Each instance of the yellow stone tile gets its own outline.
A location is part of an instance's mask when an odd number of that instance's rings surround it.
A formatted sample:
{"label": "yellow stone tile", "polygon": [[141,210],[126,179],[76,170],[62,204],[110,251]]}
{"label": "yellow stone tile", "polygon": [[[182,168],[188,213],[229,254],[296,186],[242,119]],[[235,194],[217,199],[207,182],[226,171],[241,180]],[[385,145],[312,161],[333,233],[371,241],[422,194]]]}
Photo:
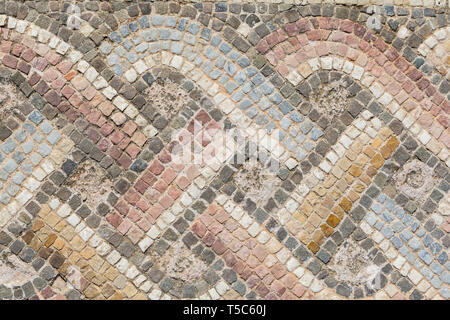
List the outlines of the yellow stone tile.
{"label": "yellow stone tile", "polygon": [[91,282],[100,287],[101,286],[106,283],[106,278],[101,275],[97,273],[96,274],[92,279]]}
{"label": "yellow stone tile", "polygon": [[382,141],[386,141],[392,133],[392,132],[389,128],[385,127],[382,127],[379,131],[377,137]]}
{"label": "yellow stone tile", "polygon": [[94,299],[96,297],[100,294],[100,291],[98,287],[92,284],[91,283],[84,291],[84,295],[85,293],[86,298],[90,299]]}
{"label": "yellow stone tile", "polygon": [[42,220],[38,219],[36,219],[33,223],[32,227],[32,231],[36,232],[40,230],[40,229],[44,227],[44,224]]}
{"label": "yellow stone tile", "polygon": [[380,151],[383,157],[386,159],[391,155],[394,150],[398,147],[399,143],[398,139],[394,136],[392,137],[391,137],[381,149]]}
{"label": "yellow stone tile", "polygon": [[352,190],[351,189],[348,193],[348,198],[349,198],[351,202],[355,202],[359,199],[359,195]]}
{"label": "yellow stone tile", "polygon": [[100,294],[94,299],[97,300],[108,300],[101,294]]}
{"label": "yellow stone tile", "polygon": [[62,219],[53,212],[50,212],[45,219],[45,223],[51,227],[53,227],[57,225],[60,221]]}
{"label": "yellow stone tile", "polygon": [[315,231],[316,227],[311,224],[307,222],[307,223],[304,224],[303,227],[305,231],[309,234],[311,234]]}
{"label": "yellow stone tile", "polygon": [[313,208],[318,202],[319,204],[320,198],[317,193],[313,192],[310,192],[305,198],[306,202],[308,202]]}
{"label": "yellow stone tile", "polygon": [[319,187],[318,185],[314,191],[321,197],[325,196],[326,193],[327,195],[327,191],[323,186],[319,185]]}
{"label": "yellow stone tile", "polygon": [[[235,292],[234,290],[231,290],[225,294],[224,297],[226,299],[232,300],[236,300],[236,299],[240,298],[240,295]],[[136,300],[148,300],[148,296],[141,292],[139,292],[131,299]],[[230,293],[233,291],[235,293]]]}
{"label": "yellow stone tile", "polygon": [[304,78],[308,78],[307,77],[312,74],[312,70],[309,64],[307,63],[303,63],[299,65],[297,69],[298,73]]}
{"label": "yellow stone tile", "polygon": [[347,171],[349,167],[350,167],[352,163],[351,162],[348,158],[345,157],[343,158],[338,161],[338,165],[342,170]]}
{"label": "yellow stone tile", "polygon": [[44,227],[40,229],[40,230],[35,233],[36,237],[38,237],[41,242],[45,242],[49,235],[55,232],[50,228],[48,226],[44,226]]}
{"label": "yellow stone tile", "polygon": [[[379,148],[383,143],[383,140],[379,139],[381,138],[375,137],[377,138],[374,138],[371,144],[372,150],[375,149],[375,150]],[[366,148],[367,151],[370,148]],[[368,155],[370,156],[369,153]]]}
{"label": "yellow stone tile", "polygon": [[349,170],[349,172],[352,176],[357,177],[359,177],[362,173],[362,171],[360,167],[356,165],[352,165]]}
{"label": "yellow stone tile", "polygon": [[350,150],[347,151],[345,156],[352,162],[354,162],[356,159],[358,155],[358,153],[350,149]]}
{"label": "yellow stone tile", "polygon": [[67,246],[64,246],[61,250],[60,252],[66,257],[69,257],[71,254],[73,250]]}
{"label": "yellow stone tile", "polygon": [[364,150],[364,154],[368,156],[370,158],[372,158],[375,154],[375,149],[373,147],[369,146],[370,147],[366,147]]}
{"label": "yellow stone tile", "polygon": [[79,236],[75,236],[70,243],[72,249],[80,252],[86,245],[86,244]]}
{"label": "yellow stone tile", "polygon": [[115,268],[114,267],[110,267],[105,273],[105,277],[111,281],[115,281],[113,280],[119,275],[119,271]]}
{"label": "yellow stone tile", "polygon": [[[110,267],[109,263],[105,262],[102,257],[98,256],[99,259],[102,259],[103,263],[99,269],[99,273],[103,274],[107,273],[106,272]],[[97,255],[96,258],[97,260]]]}
{"label": "yellow stone tile", "polygon": [[[301,224],[303,224],[306,220],[306,216],[303,215],[302,221],[296,221],[299,220],[297,218],[291,219],[287,222],[286,227],[292,234],[296,234],[302,230]],[[295,220],[293,219],[297,219],[298,220]]]}
{"label": "yellow stone tile", "polygon": [[359,167],[364,167],[367,162],[369,161],[369,156],[368,158],[365,154],[361,153],[360,153],[357,158],[355,162],[353,163],[356,165],[361,166]]}
{"label": "yellow stone tile", "polygon": [[333,186],[337,179],[332,175],[328,175],[325,179],[323,183],[323,186],[327,189],[328,189]]}
{"label": "yellow stone tile", "polygon": [[313,253],[317,253],[318,252],[320,248],[318,244],[315,242],[311,241],[308,245],[308,249],[310,249]]}
{"label": "yellow stone tile", "polygon": [[80,253],[82,257],[88,260],[96,254],[94,249],[93,249],[88,246],[86,246]]}
{"label": "yellow stone tile", "polygon": [[[321,230],[323,234],[325,237],[329,237],[333,232],[334,230],[330,226],[326,224],[322,224],[321,226]],[[320,243],[320,238],[319,241]]]}
{"label": "yellow stone tile", "polygon": [[339,179],[343,176],[344,172],[342,169],[337,166],[334,166],[331,171],[332,174],[338,179]]}
{"label": "yellow stone tile", "polygon": [[68,259],[70,263],[76,265],[81,257],[79,253],[75,251],[73,251],[71,255],[70,255]]}
{"label": "yellow stone tile", "polygon": [[348,183],[343,179],[341,179],[337,181],[336,186],[337,187],[339,191],[343,192],[347,189],[348,185]]}
{"label": "yellow stone tile", "polygon": [[[343,177],[344,182],[345,181],[347,185],[347,187],[346,188],[354,182],[355,178],[356,177],[351,176],[353,175],[347,174]],[[342,190],[343,191],[346,189]]]}
{"label": "yellow stone tile", "polygon": [[34,237],[30,243],[29,245],[34,251],[38,252],[41,247],[43,246],[42,242],[37,238],[39,237]]}
{"label": "yellow stone tile", "polygon": [[342,193],[341,193],[336,187],[332,189],[330,193],[330,196],[335,200],[339,199]]}
{"label": "yellow stone tile", "polygon": [[319,229],[320,230],[317,230],[313,233],[312,238],[314,242],[319,243],[320,243],[322,239],[324,236],[323,232]]}
{"label": "yellow stone tile", "polygon": [[339,224],[340,220],[336,215],[332,214],[330,214],[326,221],[327,224],[334,228],[335,227]]}
{"label": "yellow stone tile", "polygon": [[45,218],[51,211],[50,207],[49,206],[45,204],[46,205],[41,206],[41,208],[38,214],[38,216],[41,216],[39,217]]}
{"label": "yellow stone tile", "polygon": [[44,246],[49,247],[54,243],[57,237],[56,234],[50,234],[47,238],[44,243]]}
{"label": "yellow stone tile", "polygon": [[54,230],[58,232],[59,233],[66,228],[68,224],[67,223],[65,220],[61,220],[54,228]]}
{"label": "yellow stone tile", "polygon": [[320,216],[321,220],[322,219],[326,218],[329,214],[330,213],[330,209],[327,208],[321,205],[317,207],[316,214]]}
{"label": "yellow stone tile", "polygon": [[123,299],[123,295],[119,292],[117,291],[108,299],[111,300],[121,300]]}
{"label": "yellow stone tile", "polygon": [[69,225],[67,225],[60,233],[66,241],[70,242],[77,233],[75,232],[74,228]]}
{"label": "yellow stone tile", "polygon": [[309,216],[313,210],[313,208],[308,202],[304,202],[300,207],[301,210],[303,214],[306,214],[304,215]]}
{"label": "yellow stone tile", "polygon": [[357,193],[360,194],[365,191],[366,187],[366,185],[358,181],[359,182],[357,182],[353,185],[353,189],[352,190]]}
{"label": "yellow stone tile", "polygon": [[343,198],[340,203],[339,205],[343,208],[344,211],[348,212],[350,211],[352,207],[352,203],[348,198],[344,197]]}
{"label": "yellow stone tile", "polygon": [[333,212],[338,218],[342,220],[345,214],[345,212],[342,207],[341,207],[337,205],[338,206],[333,207],[332,210]]}
{"label": "yellow stone tile", "polygon": [[308,222],[314,226],[316,229],[321,224],[322,220],[322,219],[318,214],[314,213],[308,218]]}
{"label": "yellow stone tile", "polygon": [[61,250],[64,246],[65,243],[59,236],[55,241],[53,245],[54,248],[58,250]]}
{"label": "yellow stone tile", "polygon": [[89,264],[87,260],[85,260],[82,256],[81,258],[81,253],[80,256],[80,260],[78,261],[78,265],[83,271],[84,272],[88,272],[92,273],[93,271]]}
{"label": "yellow stone tile", "polygon": [[330,209],[331,209],[334,204],[334,199],[329,195],[331,194],[327,194],[324,198],[321,203],[321,205],[329,210]]}
{"label": "yellow stone tile", "polygon": [[366,169],[366,173],[365,173],[359,177],[360,181],[361,182],[365,184],[366,186],[366,187],[370,185],[371,181],[371,179],[367,174],[366,175],[367,171]]}
{"label": "yellow stone tile", "polygon": [[71,266],[69,262],[66,260],[63,264],[58,270],[61,276],[66,277],[70,266]]}
{"label": "yellow stone tile", "polygon": [[351,148],[351,149],[354,153],[359,154],[362,152],[363,148],[363,144],[359,140],[355,140],[352,145]]}
{"label": "yellow stone tile", "polygon": [[50,158],[57,163],[61,163],[65,158],[65,154],[67,153],[64,153],[58,150],[54,149],[53,150],[51,154],[50,153]]}
{"label": "yellow stone tile", "polygon": [[122,289],[122,293],[127,297],[130,298],[137,294],[137,290],[132,284],[128,284],[125,288]]}
{"label": "yellow stone tile", "polygon": [[98,271],[100,275],[104,273],[101,271],[104,265],[106,264],[104,260],[99,255],[95,254],[94,256],[89,259],[89,264],[93,269]]}
{"label": "yellow stone tile", "polygon": [[322,235],[323,235],[321,239],[319,240],[318,245],[321,246],[326,242],[324,241],[328,238],[327,237],[326,238],[321,230]]}
{"label": "yellow stone tile", "polygon": [[82,267],[83,271],[83,275],[85,276],[87,280],[92,281],[96,276],[97,275],[96,272],[93,271],[85,260],[81,260],[79,261],[84,263],[83,264],[87,267]]}
{"label": "yellow stone tile", "polygon": [[297,239],[301,242],[306,245],[311,239],[310,235],[304,229],[297,234]]}
{"label": "yellow stone tile", "polygon": [[379,153],[378,153],[374,155],[374,156],[370,161],[371,165],[378,169],[379,168],[383,165],[385,160],[384,159]]}

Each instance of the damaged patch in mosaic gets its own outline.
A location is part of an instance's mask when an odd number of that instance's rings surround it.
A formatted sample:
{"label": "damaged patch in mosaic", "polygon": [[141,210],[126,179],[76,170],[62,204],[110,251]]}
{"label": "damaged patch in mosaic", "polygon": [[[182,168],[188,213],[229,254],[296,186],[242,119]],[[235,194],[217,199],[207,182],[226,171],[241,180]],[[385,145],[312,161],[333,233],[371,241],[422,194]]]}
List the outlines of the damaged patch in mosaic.
{"label": "damaged patch in mosaic", "polygon": [[199,279],[208,269],[207,265],[195,256],[192,253],[182,242],[177,242],[174,246],[167,250],[158,262],[161,269],[165,270],[167,275],[170,277],[191,283]]}
{"label": "damaged patch in mosaic", "polygon": [[10,77],[6,75],[0,74],[0,121],[6,118],[13,113],[17,105],[25,101],[26,99],[20,91],[15,84],[12,83]]}
{"label": "damaged patch in mosaic", "polygon": [[280,185],[280,180],[276,176],[276,175],[266,168],[258,161],[246,161],[241,168],[236,174],[234,178],[235,184],[251,199],[256,202],[261,202],[268,199],[275,188]]}
{"label": "damaged patch in mosaic", "polygon": [[344,79],[343,79],[333,81],[328,84],[322,86],[317,90],[312,93],[309,97],[311,106],[318,111],[321,115],[325,116],[329,120],[331,120],[342,113],[348,106],[348,101],[349,93],[347,89],[347,84]]}
{"label": "damaged patch in mosaic", "polygon": [[0,284],[1,284],[7,287],[13,287],[20,286],[24,284],[29,281],[32,281],[37,275],[36,271],[28,264],[19,259],[16,255],[4,253],[0,254]]}
{"label": "damaged patch in mosaic", "polygon": [[353,239],[349,239],[344,242],[335,255],[330,263],[330,269],[336,273],[335,275],[336,279],[342,281],[355,285],[361,285],[368,284],[374,280],[380,271],[380,268],[371,262],[367,253]]}
{"label": "damaged patch in mosaic", "polygon": [[161,78],[157,78],[155,82],[146,90],[144,94],[148,97],[148,103],[158,110],[162,115],[169,119],[173,118],[176,114],[188,104],[191,100],[188,93],[182,88],[178,85],[168,79]]}
{"label": "damaged patch in mosaic", "polygon": [[401,170],[395,175],[396,185],[399,190],[416,201],[423,201],[427,196],[429,192],[433,187],[435,183],[435,178],[433,175],[433,169],[424,163],[418,160],[414,159],[403,166]]}
{"label": "damaged patch in mosaic", "polygon": [[113,182],[109,179],[98,165],[93,161],[88,159],[79,165],[77,167],[73,173],[66,179],[65,184],[72,192],[78,194],[82,201],[84,201],[91,208],[96,208],[101,203],[106,201],[109,194],[113,187]]}

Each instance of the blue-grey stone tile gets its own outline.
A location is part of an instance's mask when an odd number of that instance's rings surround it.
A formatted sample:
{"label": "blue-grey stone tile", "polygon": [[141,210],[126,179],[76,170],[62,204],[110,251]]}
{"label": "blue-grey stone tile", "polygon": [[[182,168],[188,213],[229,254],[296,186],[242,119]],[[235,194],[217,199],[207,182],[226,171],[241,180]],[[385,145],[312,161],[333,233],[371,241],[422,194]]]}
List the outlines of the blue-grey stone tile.
{"label": "blue-grey stone tile", "polygon": [[142,29],[149,28],[150,26],[149,21],[147,16],[143,16],[139,18],[138,21]]}
{"label": "blue-grey stone tile", "polygon": [[13,152],[17,147],[18,145],[13,139],[9,138],[1,145],[0,149],[6,154],[9,154]]}
{"label": "blue-grey stone tile", "polygon": [[20,164],[25,158],[25,156],[20,151],[16,151],[16,153],[15,151],[12,158],[16,161],[16,163]]}
{"label": "blue-grey stone tile", "polygon": [[190,23],[186,29],[189,32],[195,35],[199,32],[200,25],[199,27],[199,25],[194,23]]}
{"label": "blue-grey stone tile", "polygon": [[115,31],[113,32],[109,35],[109,38],[114,42],[119,43],[123,40],[122,39],[118,32]]}
{"label": "blue-grey stone tile", "polygon": [[128,26],[129,25],[123,25],[119,27],[119,31],[122,37],[125,38],[130,34],[130,30]]}
{"label": "blue-grey stone tile", "polygon": [[153,26],[162,26],[164,22],[164,18],[161,16],[154,15],[156,16],[151,16],[151,22]]}

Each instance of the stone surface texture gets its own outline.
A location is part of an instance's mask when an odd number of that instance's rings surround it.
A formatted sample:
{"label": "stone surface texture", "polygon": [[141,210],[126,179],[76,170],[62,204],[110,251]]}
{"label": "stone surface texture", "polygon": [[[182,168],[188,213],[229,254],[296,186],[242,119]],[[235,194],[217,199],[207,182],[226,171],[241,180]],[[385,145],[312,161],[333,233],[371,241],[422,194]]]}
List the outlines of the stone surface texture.
{"label": "stone surface texture", "polygon": [[0,300],[287,299],[446,300],[450,299],[450,72],[450,6],[447,0],[421,0],[159,1],[6,1],[0,1]]}

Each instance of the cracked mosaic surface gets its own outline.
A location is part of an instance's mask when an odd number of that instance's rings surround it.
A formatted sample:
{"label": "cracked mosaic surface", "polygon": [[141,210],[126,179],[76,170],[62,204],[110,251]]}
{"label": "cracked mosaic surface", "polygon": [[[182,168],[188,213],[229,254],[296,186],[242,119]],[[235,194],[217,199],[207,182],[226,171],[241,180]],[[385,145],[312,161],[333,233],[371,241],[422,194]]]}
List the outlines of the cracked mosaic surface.
{"label": "cracked mosaic surface", "polygon": [[449,299],[450,185],[449,4],[445,1],[395,1],[396,5],[367,1],[290,1],[232,2],[77,1],[77,10],[68,1],[0,1],[0,299],[411,299]]}

